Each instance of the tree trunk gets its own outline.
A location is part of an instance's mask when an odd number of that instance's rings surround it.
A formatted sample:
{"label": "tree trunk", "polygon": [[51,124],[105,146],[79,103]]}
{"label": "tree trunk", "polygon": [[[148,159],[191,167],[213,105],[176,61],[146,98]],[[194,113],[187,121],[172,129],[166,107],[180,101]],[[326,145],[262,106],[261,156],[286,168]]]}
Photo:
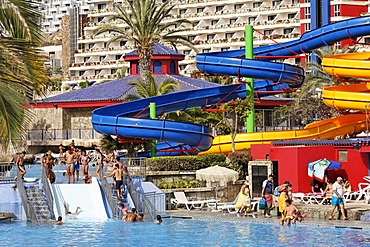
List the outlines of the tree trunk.
{"label": "tree trunk", "polygon": [[139,53],[139,57],[140,75],[141,77],[146,84],[149,84],[149,75],[151,74],[150,70],[151,60],[152,48],[151,46],[149,47],[138,49]]}
{"label": "tree trunk", "polygon": [[237,132],[238,124],[238,116],[235,112],[235,117],[234,128],[231,135],[232,148],[232,152],[235,152],[235,140]]}

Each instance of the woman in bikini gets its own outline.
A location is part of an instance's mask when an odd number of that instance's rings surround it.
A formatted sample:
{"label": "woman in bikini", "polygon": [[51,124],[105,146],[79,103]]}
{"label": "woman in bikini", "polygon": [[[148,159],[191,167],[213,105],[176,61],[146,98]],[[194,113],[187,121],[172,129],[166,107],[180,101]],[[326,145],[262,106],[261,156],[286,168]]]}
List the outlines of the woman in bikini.
{"label": "woman in bikini", "polygon": [[83,150],[80,157],[81,162],[82,166],[82,170],[83,174],[88,173],[88,164],[90,160],[90,157],[87,155],[85,150]]}

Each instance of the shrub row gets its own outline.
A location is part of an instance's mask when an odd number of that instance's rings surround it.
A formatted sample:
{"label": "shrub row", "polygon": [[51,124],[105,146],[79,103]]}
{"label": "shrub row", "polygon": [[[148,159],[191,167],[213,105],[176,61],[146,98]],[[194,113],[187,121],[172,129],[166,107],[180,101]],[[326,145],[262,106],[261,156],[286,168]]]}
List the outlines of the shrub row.
{"label": "shrub row", "polygon": [[187,181],[185,180],[179,180],[181,181],[172,182],[166,183],[168,182],[161,181],[159,185],[158,186],[159,189],[166,189],[183,188],[197,188],[202,186],[201,182],[200,182],[196,180]]}
{"label": "shrub row", "polygon": [[210,155],[196,156],[186,156],[164,157],[159,157],[151,158],[147,159],[147,164],[148,170],[157,171],[170,171],[193,170],[197,170],[208,167],[217,165],[226,167],[226,157],[222,154],[208,154]]}

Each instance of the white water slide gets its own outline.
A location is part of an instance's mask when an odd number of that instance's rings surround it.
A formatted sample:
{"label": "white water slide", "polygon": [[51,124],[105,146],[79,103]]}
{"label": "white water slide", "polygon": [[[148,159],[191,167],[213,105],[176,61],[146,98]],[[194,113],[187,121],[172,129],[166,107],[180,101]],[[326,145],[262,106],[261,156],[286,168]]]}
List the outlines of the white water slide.
{"label": "white water slide", "polygon": [[[109,218],[110,212],[109,208],[105,202],[105,198],[101,191],[100,186],[96,178],[92,178],[92,184],[52,184],[52,191],[54,198],[54,210],[56,218],[57,217],[62,215],[63,219],[74,218],[80,220],[104,220]],[[72,214],[67,216],[65,210],[64,206],[64,202],[66,202],[68,209]],[[80,212],[76,216],[75,214],[77,206],[81,208]]]}

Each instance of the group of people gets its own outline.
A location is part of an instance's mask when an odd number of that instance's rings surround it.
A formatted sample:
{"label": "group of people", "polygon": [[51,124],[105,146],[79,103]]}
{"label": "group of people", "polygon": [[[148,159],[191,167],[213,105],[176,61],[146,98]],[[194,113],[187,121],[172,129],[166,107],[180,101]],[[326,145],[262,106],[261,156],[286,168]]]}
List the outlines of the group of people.
{"label": "group of people", "polygon": [[279,221],[280,225],[285,223],[289,225],[290,223],[298,221],[302,221],[306,216],[306,214],[302,214],[298,208],[292,203],[292,186],[290,182],[286,181],[281,185],[274,189],[273,182],[274,177],[271,173],[266,180],[262,184],[262,200],[265,200],[264,214],[266,218],[271,218],[271,212],[276,206],[274,196],[278,196],[278,210],[281,217]]}
{"label": "group of people", "polygon": [[[122,217],[122,221],[127,222],[133,222],[144,221],[144,214],[142,213],[137,213],[135,208],[132,208],[130,212],[129,213],[127,207],[123,206],[125,205],[120,203],[119,208],[122,212],[123,216]],[[158,215],[157,214],[155,223],[159,224],[162,223],[162,219],[161,215]]]}

